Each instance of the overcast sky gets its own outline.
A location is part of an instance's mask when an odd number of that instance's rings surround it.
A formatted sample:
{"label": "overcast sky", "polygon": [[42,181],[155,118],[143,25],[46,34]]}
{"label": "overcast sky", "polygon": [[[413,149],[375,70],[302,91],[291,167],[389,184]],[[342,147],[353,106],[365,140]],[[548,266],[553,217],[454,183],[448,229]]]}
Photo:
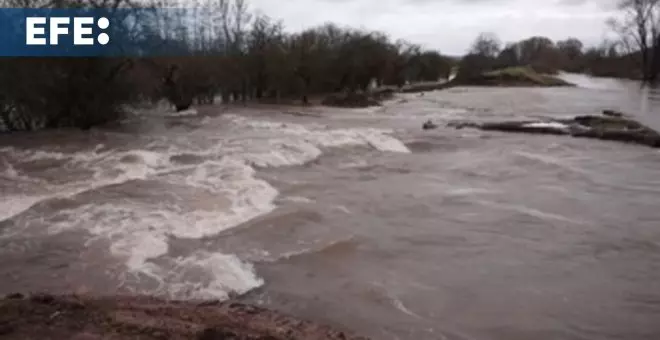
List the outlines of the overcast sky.
{"label": "overcast sky", "polygon": [[274,18],[283,20],[288,30],[294,31],[329,22],[352,26],[385,31],[395,38],[403,38],[430,48],[438,49],[445,54],[456,55],[464,54],[476,36],[481,32],[495,32],[503,42],[516,41],[534,35],[541,35],[557,40],[571,36],[579,38],[587,45],[596,45],[608,34],[605,22],[613,14],[610,0],[249,0],[252,7]]}

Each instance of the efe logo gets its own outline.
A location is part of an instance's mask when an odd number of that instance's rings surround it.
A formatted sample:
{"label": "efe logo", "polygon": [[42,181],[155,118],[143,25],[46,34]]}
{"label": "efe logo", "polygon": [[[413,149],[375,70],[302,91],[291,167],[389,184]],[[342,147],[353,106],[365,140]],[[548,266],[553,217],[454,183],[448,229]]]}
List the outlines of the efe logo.
{"label": "efe logo", "polygon": [[[69,26],[73,21],[73,45],[78,46],[89,46],[95,44],[95,39],[92,37],[95,18],[91,17],[76,17],[72,18],[66,17],[28,17],[26,20],[26,45],[58,45],[60,35],[70,35]],[[99,28],[103,30],[107,29],[110,25],[109,19],[102,17],[95,23]],[[109,34],[104,33],[100,33],[96,38],[99,44],[104,45],[108,44],[110,40]],[[49,26],[49,35],[46,35],[45,26]]]}

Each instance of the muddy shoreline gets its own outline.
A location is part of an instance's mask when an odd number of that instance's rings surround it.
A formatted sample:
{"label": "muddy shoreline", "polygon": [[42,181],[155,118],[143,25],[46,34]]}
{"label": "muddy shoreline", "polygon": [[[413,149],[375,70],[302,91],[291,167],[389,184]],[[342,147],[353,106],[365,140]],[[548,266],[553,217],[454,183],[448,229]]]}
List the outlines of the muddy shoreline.
{"label": "muddy shoreline", "polygon": [[340,339],[367,340],[365,338],[326,326],[288,316],[275,311],[231,301],[170,301],[147,297],[94,297],[70,295],[60,296],[41,294],[26,296],[13,293],[0,301],[0,339],[76,339],[80,340],[103,339],[192,339],[207,340],[216,339],[261,340],[295,339],[324,340]]}

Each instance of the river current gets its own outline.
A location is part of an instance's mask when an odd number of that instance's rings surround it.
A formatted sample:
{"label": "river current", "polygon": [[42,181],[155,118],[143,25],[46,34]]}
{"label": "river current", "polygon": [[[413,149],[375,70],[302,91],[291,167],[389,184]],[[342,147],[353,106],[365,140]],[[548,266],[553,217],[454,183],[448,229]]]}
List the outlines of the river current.
{"label": "river current", "polygon": [[477,340],[558,339],[660,339],[660,152],[651,148],[603,141],[448,129],[422,131],[421,124],[430,118],[441,125],[454,120],[486,120],[595,114],[607,108],[631,113],[641,121],[660,130],[660,94],[628,82],[564,74],[577,88],[460,88],[417,95],[401,95],[377,108],[345,110],[315,107],[205,107],[177,114],[164,109],[141,110],[118,126],[89,132],[55,131],[0,135],[0,293],[38,291],[107,294],[148,294],[177,299],[223,299],[240,295],[241,299],[309,319],[354,330],[377,339],[472,339]]}

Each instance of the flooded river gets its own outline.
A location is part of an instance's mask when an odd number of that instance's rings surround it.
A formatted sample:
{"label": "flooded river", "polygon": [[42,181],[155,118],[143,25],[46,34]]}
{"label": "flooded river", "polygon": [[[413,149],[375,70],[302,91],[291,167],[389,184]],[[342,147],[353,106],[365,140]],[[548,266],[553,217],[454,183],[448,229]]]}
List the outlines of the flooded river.
{"label": "flooded river", "polygon": [[346,110],[323,108],[203,108],[176,116],[159,109],[144,112],[117,128],[88,132],[62,131],[0,136],[0,293],[39,291],[108,294],[149,294],[180,299],[222,299],[245,293],[242,299],[306,318],[358,331],[375,339],[467,339],[482,340],[555,339],[660,339],[660,152],[651,148],[594,140],[447,129],[421,131],[421,124],[430,118],[441,125],[456,119],[486,120],[595,114],[606,108],[633,113],[643,122],[660,130],[660,92],[641,89],[634,83],[566,75],[578,88],[527,89],[459,88],[420,95],[402,95],[378,108]]}

